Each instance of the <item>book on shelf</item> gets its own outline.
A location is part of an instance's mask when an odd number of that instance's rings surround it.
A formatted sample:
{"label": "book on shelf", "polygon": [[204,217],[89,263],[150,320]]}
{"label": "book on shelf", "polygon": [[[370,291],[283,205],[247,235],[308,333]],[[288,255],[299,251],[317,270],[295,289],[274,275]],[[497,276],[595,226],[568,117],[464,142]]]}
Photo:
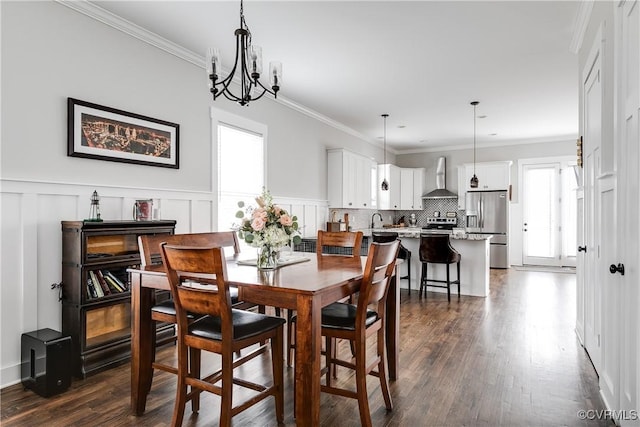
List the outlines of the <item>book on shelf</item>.
{"label": "book on shelf", "polygon": [[111,294],[121,293],[121,291],[118,287],[114,285],[112,281],[106,276],[105,271],[99,270],[97,270],[97,274],[100,280],[104,281],[106,285],[109,289]]}
{"label": "book on shelf", "polygon": [[120,292],[127,292],[128,288],[119,278],[109,271],[105,271],[104,273],[106,277],[108,277],[112,279],[122,291]]}
{"label": "book on shelf", "polygon": [[99,283],[102,288],[105,295],[109,295],[112,293],[110,288],[106,282],[100,270],[95,270],[94,273],[97,278]]}
{"label": "book on shelf", "polygon": [[87,279],[87,287],[89,299],[97,298],[98,296],[95,287],[91,278],[89,276]]}
{"label": "book on shelf", "polygon": [[102,272],[104,278],[107,283],[112,290],[112,293],[121,293],[125,291],[120,287],[120,286],[113,278],[108,275],[108,271],[103,271],[105,272]]}
{"label": "book on shelf", "polygon": [[89,271],[88,273],[93,284],[98,298],[104,297],[104,292],[98,281],[97,277],[94,272],[95,271]]}

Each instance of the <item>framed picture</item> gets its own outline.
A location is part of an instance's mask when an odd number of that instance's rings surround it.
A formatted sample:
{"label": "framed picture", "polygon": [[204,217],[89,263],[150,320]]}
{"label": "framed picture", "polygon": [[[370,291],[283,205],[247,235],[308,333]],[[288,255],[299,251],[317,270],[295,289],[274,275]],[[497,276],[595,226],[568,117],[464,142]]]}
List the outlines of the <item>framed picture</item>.
{"label": "framed picture", "polygon": [[68,156],[89,158],[179,169],[179,125],[164,121],[71,98],[68,98]]}

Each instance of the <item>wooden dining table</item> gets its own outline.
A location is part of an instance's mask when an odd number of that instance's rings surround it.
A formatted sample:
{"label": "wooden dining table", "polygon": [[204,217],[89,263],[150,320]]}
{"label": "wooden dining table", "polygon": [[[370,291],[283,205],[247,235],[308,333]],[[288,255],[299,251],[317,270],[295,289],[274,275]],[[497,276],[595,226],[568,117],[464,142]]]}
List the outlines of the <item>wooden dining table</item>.
{"label": "wooden dining table", "polygon": [[[293,253],[308,260],[285,265],[270,271],[262,271],[253,266],[239,265],[237,261],[242,260],[242,254],[227,258],[227,278],[230,283],[238,287],[240,300],[256,304],[297,310],[295,365],[296,398],[295,412],[296,424],[300,426],[317,426],[320,422],[321,336],[321,309],[326,306],[358,291],[367,257],[323,256],[307,253]],[[155,328],[150,316],[156,289],[168,290],[169,286],[163,267],[154,265],[130,270],[132,323],[131,340],[131,403],[134,413],[139,416],[144,412],[153,377],[152,363],[155,351]],[[386,338],[389,378],[394,381],[397,376],[399,325],[399,289],[395,274],[391,281],[387,301],[387,311]]]}

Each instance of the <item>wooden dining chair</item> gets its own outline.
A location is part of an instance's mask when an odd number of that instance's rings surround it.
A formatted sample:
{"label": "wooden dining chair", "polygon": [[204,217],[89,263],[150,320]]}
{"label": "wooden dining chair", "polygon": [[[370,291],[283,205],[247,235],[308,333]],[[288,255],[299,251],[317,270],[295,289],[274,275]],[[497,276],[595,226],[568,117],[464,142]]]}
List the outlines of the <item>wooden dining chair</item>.
{"label": "wooden dining chair", "polygon": [[[322,334],[325,338],[326,349],[325,354],[327,364],[323,370],[326,375],[325,385],[321,385],[321,391],[338,395],[358,399],[361,425],[372,426],[369,407],[366,381],[369,374],[379,378],[386,409],[393,410],[386,369],[387,364],[385,347],[386,300],[401,242],[397,240],[389,243],[372,243],[369,249],[366,265],[356,304],[337,302],[322,308]],[[336,387],[332,383],[332,365],[338,365],[355,370],[356,384],[356,391]],[[355,362],[337,359],[332,347],[337,339],[346,339],[353,343],[355,350]],[[376,356],[373,361],[368,360],[366,352],[367,346],[367,338],[375,334],[377,338]]]}
{"label": "wooden dining chair", "polygon": [[[178,335],[178,381],[172,426],[182,425],[186,400],[204,390],[221,396],[219,426],[230,426],[232,417],[272,395],[275,400],[276,419],[280,424],[284,419],[283,367],[283,327],[285,319],[232,308],[229,284],[226,279],[226,261],[223,247],[194,247],[170,245],[163,243],[161,247],[163,260],[175,306]],[[269,385],[259,384],[246,379],[234,376],[234,369],[265,352],[270,345],[273,382]],[[202,379],[189,370],[189,359],[200,364],[202,350],[221,354],[221,369]],[[242,403],[233,404],[233,388],[234,384],[253,391]],[[256,344],[260,345],[247,354],[234,360],[234,353]],[[201,316],[192,322],[189,318],[189,312]],[[256,374],[255,368],[244,370],[245,374]]]}
{"label": "wooden dining chair", "polygon": [[[240,250],[238,238],[234,231],[227,231],[223,232],[216,232],[169,235],[165,234],[153,235],[138,235],[138,244],[141,262],[142,266],[158,265],[162,264],[160,244],[164,242],[175,245],[204,246],[215,246],[232,248],[234,254],[238,254]],[[166,298],[156,301],[154,294],[154,301],[151,311],[151,319],[154,323],[155,331],[155,322],[176,323],[176,313],[173,299]],[[163,342],[157,343],[155,334],[152,338],[152,368],[176,374],[179,370],[176,366],[160,363],[155,360],[156,345],[160,345],[177,340],[174,336]],[[245,303],[238,300],[238,289],[230,286],[231,301],[235,308],[244,309],[255,308],[254,304]],[[199,399],[192,400],[192,407],[194,411],[198,410]],[[189,320],[194,320],[195,316],[192,312],[189,316]],[[259,307],[259,312],[264,312],[264,307]],[[159,298],[164,298],[161,294]]]}
{"label": "wooden dining chair", "polygon": [[318,230],[317,236],[316,251],[317,255],[333,254],[348,255],[355,257],[359,257],[361,252],[361,247],[363,239],[363,234],[361,231],[355,232],[331,232],[320,230]]}
{"label": "wooden dining chair", "polygon": [[[360,257],[363,238],[363,234],[361,231],[355,232],[329,232],[318,229],[316,244],[316,253],[318,256],[335,255],[347,256],[355,258]],[[287,310],[286,316],[287,318],[287,366],[292,367],[293,353],[295,349],[294,310]]]}

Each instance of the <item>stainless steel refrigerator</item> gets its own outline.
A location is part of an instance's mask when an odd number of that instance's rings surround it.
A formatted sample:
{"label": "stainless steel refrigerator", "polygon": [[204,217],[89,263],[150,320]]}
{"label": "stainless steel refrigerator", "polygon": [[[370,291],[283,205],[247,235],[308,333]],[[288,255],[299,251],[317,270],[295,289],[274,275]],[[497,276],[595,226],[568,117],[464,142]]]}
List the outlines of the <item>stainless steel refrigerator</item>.
{"label": "stainless steel refrigerator", "polygon": [[509,222],[509,201],[507,191],[479,191],[477,192],[467,192],[466,197],[466,233],[489,234],[494,235],[490,242],[490,268],[509,268],[509,240],[508,236]]}

